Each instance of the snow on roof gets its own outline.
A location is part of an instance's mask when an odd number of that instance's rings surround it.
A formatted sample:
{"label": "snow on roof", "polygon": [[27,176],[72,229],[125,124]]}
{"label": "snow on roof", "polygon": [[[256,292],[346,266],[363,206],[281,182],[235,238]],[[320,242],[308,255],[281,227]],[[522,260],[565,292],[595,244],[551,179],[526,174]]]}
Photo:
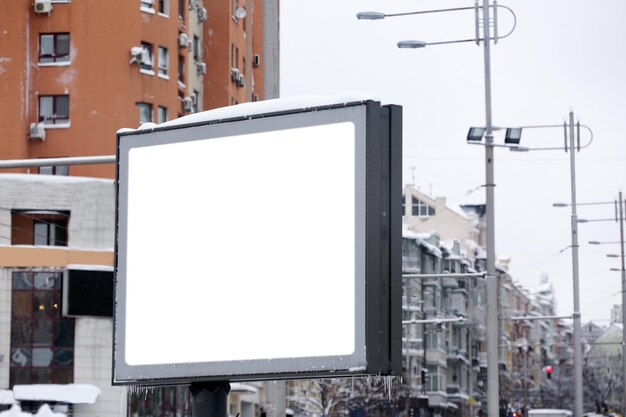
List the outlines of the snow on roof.
{"label": "snow on roof", "polygon": [[454,204],[446,203],[446,207],[456,214],[465,219],[466,219],[470,220],[471,218],[458,204]]}
{"label": "snow on roof", "polygon": [[52,183],[60,184],[75,183],[86,183],[90,182],[113,183],[113,180],[109,179],[86,177],[55,175],[25,174],[13,174],[9,173],[5,174],[0,174],[0,180],[6,179],[9,180],[15,180],[29,182]]}
{"label": "snow on roof", "polygon": [[239,383],[231,383],[230,386],[230,392],[234,393],[243,394],[254,394],[258,392],[257,388],[249,384]]}
{"label": "snow on roof", "polygon": [[17,403],[14,397],[13,392],[12,390],[0,390],[0,404],[15,404]]}
{"label": "snow on roof", "polygon": [[426,249],[427,252],[435,256],[439,257],[443,256],[441,250],[434,245],[431,244],[422,239],[418,239],[418,244]]}
{"label": "snow on roof", "polygon": [[79,264],[68,264],[66,268],[66,269],[71,270],[79,270],[94,271],[98,271],[113,272],[114,270],[113,266],[101,265]]}
{"label": "snow on roof", "polygon": [[31,385],[15,385],[13,389],[15,400],[44,401],[50,401],[63,402],[75,404],[80,403],[86,403],[91,404],[95,403],[96,399],[101,392],[99,388],[93,385],[85,384],[69,384],[65,385],[49,384],[35,384]]}
{"label": "snow on roof", "polygon": [[[324,96],[320,95],[300,96],[283,98],[253,102],[247,102],[232,106],[223,107],[202,112],[192,114],[156,125],[153,123],[145,123],[136,130],[144,130],[151,129],[155,127],[167,127],[237,118],[246,117],[255,115],[305,109],[324,106],[353,103],[374,100],[379,101],[376,97],[360,92],[346,92],[341,94]],[[118,130],[118,134],[133,131],[126,128]]]}

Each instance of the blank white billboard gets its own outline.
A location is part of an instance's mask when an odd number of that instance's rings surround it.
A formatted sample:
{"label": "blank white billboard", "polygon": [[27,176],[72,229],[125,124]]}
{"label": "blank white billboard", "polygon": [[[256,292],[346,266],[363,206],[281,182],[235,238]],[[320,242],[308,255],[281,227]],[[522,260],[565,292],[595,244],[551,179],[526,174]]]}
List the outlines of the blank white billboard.
{"label": "blank white billboard", "polygon": [[[209,121],[118,133],[118,170],[114,355],[113,384],[139,383],[144,384],[186,383],[199,380],[241,380],[390,373],[390,325],[391,289],[384,224],[388,221],[388,176],[383,175],[385,153],[368,149],[368,141],[389,147],[389,124],[368,124],[369,111],[382,109],[376,102],[221,121]],[[367,139],[373,125],[388,133],[380,139]],[[367,193],[370,177],[376,191]]]}
{"label": "blank white billboard", "polygon": [[[129,152],[128,219],[127,260],[126,327],[126,362],[135,365],[341,355],[354,353],[355,312],[355,128],[352,122],[341,123],[135,148]],[[198,322],[180,317],[212,317],[210,331],[198,331]],[[296,335],[284,329],[301,329]]]}

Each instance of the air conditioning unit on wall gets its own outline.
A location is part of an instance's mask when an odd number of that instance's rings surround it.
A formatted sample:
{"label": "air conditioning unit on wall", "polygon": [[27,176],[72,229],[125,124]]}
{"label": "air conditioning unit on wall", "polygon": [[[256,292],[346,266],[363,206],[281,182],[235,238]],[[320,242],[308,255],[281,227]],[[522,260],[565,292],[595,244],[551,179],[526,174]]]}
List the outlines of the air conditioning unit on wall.
{"label": "air conditioning unit on wall", "polygon": [[178,39],[180,48],[181,47],[189,47],[189,37],[187,34],[183,33],[182,33],[180,34],[179,35],[179,39]]}
{"label": "air conditioning unit on wall", "polygon": [[240,73],[239,69],[235,68],[231,68],[231,79],[236,82],[238,81]]}
{"label": "air conditioning unit on wall", "polygon": [[197,62],[196,64],[197,70],[197,74],[200,75],[205,75],[207,71],[206,64],[201,62]]}
{"label": "air conditioning unit on wall", "polygon": [[40,122],[41,123],[30,123],[29,130],[29,138],[43,141],[45,138],[45,130],[44,123]]}
{"label": "air conditioning unit on wall", "polygon": [[49,14],[52,10],[52,1],[50,0],[35,0],[34,5],[34,9],[35,13],[42,14]]}
{"label": "air conditioning unit on wall", "polygon": [[143,54],[144,50],[143,47],[139,46],[137,47],[131,47],[130,52],[131,58],[130,60],[130,64],[137,63],[141,63],[143,59]]}
{"label": "air conditioning unit on wall", "polygon": [[198,7],[197,12],[198,17],[198,21],[201,23],[207,21],[208,19],[208,13],[206,8],[202,7]]}
{"label": "air conditioning unit on wall", "polygon": [[184,111],[191,111],[193,107],[194,101],[192,97],[190,96],[188,96],[182,99],[182,107]]}

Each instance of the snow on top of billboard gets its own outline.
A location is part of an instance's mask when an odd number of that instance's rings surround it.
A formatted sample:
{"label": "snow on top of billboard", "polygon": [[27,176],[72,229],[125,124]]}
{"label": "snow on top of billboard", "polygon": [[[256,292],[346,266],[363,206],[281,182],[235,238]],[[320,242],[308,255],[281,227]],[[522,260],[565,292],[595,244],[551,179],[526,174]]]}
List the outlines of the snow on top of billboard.
{"label": "snow on top of billboard", "polygon": [[[168,127],[237,118],[246,117],[254,115],[287,111],[292,110],[359,102],[370,100],[378,101],[378,97],[362,92],[346,92],[335,95],[312,95],[291,97],[252,102],[243,103],[236,105],[223,107],[192,114],[159,124],[151,123],[144,123],[136,130],[146,130],[158,127]],[[121,128],[117,133],[124,133],[134,131],[134,129],[126,128]]]}

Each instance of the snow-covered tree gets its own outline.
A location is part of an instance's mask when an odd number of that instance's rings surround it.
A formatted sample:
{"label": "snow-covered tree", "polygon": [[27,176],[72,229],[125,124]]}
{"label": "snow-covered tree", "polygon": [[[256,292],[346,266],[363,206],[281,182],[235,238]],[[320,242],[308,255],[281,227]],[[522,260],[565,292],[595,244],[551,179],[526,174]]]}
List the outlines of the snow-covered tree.
{"label": "snow-covered tree", "polygon": [[371,416],[382,415],[393,400],[394,396],[390,392],[393,388],[389,378],[382,377],[378,378],[358,378],[305,380],[295,381],[290,384],[290,391],[289,400],[290,406],[294,411],[296,416],[321,417],[345,417],[351,414]]}

